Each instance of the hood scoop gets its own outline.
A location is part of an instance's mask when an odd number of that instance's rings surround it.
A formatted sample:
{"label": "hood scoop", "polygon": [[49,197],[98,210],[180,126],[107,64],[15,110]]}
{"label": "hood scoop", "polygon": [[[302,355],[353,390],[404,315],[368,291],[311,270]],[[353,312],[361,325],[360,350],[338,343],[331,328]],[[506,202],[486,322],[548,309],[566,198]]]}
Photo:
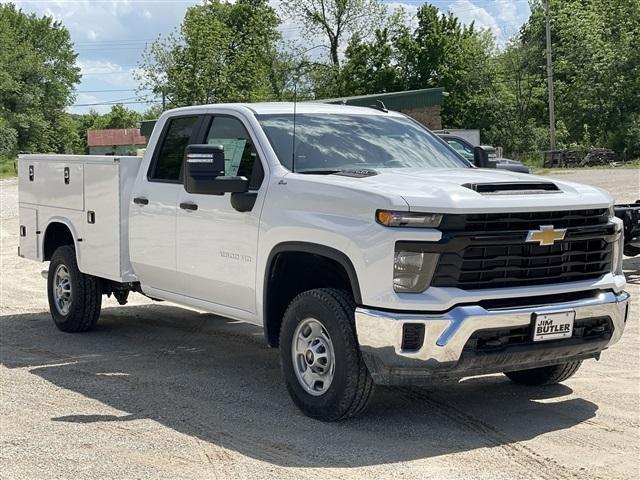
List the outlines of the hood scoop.
{"label": "hood scoop", "polygon": [[483,195],[528,195],[539,194],[562,193],[557,185],[551,182],[499,182],[495,183],[466,183],[461,186],[472,190]]}

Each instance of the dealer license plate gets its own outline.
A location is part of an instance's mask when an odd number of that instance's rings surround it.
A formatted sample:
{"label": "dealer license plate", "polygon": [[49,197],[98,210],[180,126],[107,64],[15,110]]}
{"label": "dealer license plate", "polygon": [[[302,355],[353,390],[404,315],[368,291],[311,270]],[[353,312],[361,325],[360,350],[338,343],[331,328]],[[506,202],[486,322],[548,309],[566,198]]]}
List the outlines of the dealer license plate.
{"label": "dealer license plate", "polygon": [[533,342],[552,340],[571,337],[572,335],[575,316],[575,311],[562,312],[543,314],[533,313]]}

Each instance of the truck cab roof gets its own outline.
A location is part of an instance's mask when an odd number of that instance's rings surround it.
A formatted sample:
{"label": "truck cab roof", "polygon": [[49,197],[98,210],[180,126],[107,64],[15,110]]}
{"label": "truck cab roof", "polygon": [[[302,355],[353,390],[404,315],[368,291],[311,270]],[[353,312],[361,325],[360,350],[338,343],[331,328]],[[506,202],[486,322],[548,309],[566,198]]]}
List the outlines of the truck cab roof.
{"label": "truck cab roof", "polygon": [[250,103],[231,103],[211,104],[178,108],[170,111],[172,115],[179,113],[185,114],[199,112],[212,109],[247,110],[257,115],[276,114],[297,114],[335,114],[358,115],[374,115],[398,117],[404,116],[403,114],[393,111],[386,112],[375,107],[365,107],[337,104],[330,104],[319,102],[304,101],[306,102],[272,102]]}

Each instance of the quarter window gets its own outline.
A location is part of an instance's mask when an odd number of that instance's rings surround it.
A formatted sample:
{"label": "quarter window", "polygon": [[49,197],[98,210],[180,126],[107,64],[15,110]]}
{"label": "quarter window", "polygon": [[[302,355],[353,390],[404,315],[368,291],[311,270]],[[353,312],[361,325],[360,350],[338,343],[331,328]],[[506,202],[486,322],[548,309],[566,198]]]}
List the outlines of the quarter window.
{"label": "quarter window", "polygon": [[153,165],[153,171],[149,178],[150,180],[169,181],[179,182],[180,178],[180,173],[186,147],[188,146],[194,129],[197,124],[198,118],[196,115],[191,117],[183,117],[170,120],[161,146]]}

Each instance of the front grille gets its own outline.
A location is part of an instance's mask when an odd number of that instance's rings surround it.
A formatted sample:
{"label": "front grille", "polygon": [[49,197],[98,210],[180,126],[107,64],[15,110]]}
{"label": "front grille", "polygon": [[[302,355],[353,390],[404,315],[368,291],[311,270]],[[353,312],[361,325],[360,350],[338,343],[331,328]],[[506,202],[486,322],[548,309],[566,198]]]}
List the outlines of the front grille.
{"label": "front grille", "polygon": [[[465,345],[464,349],[473,351],[477,353],[488,353],[502,350],[508,347],[533,344],[531,325],[513,328],[491,329],[477,331],[471,336]],[[612,323],[610,317],[606,316],[604,317],[595,317],[584,319],[579,319],[575,321],[572,335],[573,339],[593,340],[606,339],[610,338],[612,333]],[[537,344],[543,344],[548,342],[534,342]],[[558,341],[564,341],[568,339],[555,340]],[[550,343],[554,343],[553,339]]]}
{"label": "front grille", "polygon": [[513,244],[503,243],[471,243],[459,252],[442,252],[431,285],[438,287],[453,287],[468,289],[512,287],[576,281],[598,278],[611,270],[612,245],[603,238],[567,240],[548,246],[522,242]]}
{"label": "front grille", "polygon": [[[605,208],[596,209],[541,212],[523,212],[452,215],[444,215],[440,227],[442,238],[439,242],[397,242],[396,249],[438,254],[438,261],[429,286],[440,287],[454,287],[468,290],[525,286],[593,280],[611,271],[613,244],[617,234],[615,224],[609,222],[609,210]],[[533,230],[538,231],[545,225],[566,230],[564,238],[550,245],[540,245],[536,240],[527,242],[528,233]]]}
{"label": "front grille", "polygon": [[445,231],[486,232],[505,231],[525,231],[537,229],[542,225],[552,225],[556,228],[565,228],[600,225],[608,224],[609,209],[589,209],[587,210],[577,210],[542,212],[481,213],[461,215],[446,215],[441,222],[439,229]]}

